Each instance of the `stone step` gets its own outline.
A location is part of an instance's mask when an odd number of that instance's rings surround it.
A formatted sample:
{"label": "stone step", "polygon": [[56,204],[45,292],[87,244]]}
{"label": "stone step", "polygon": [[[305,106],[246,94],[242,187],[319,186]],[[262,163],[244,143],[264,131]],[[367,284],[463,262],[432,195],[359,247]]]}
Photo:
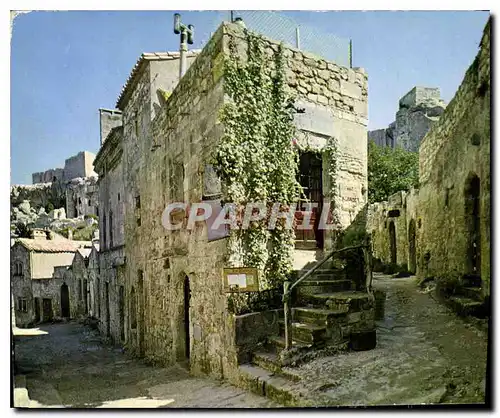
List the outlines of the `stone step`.
{"label": "stone step", "polygon": [[313,308],[300,307],[298,308],[292,308],[292,318],[294,321],[306,323],[321,326],[327,326],[331,324],[336,320],[340,318],[344,318],[347,314],[346,312],[329,310],[325,309]]}
{"label": "stone step", "polygon": [[301,379],[300,375],[289,370],[283,368],[280,361],[278,354],[272,352],[266,351],[260,351],[252,354],[252,363],[257,366],[276,374],[280,375],[295,382]]}
{"label": "stone step", "polygon": [[357,311],[372,309],[374,306],[374,297],[366,292],[360,291],[341,291],[343,292],[327,293],[322,293],[307,295],[301,295],[302,302],[316,308],[328,309],[333,311],[352,312],[359,312]]}
{"label": "stone step", "polygon": [[297,295],[320,293],[331,293],[340,291],[351,290],[352,286],[352,282],[349,280],[305,280],[297,286]]}
{"label": "stone step", "polygon": [[[268,337],[268,343],[272,346],[278,351],[283,350],[285,347],[285,340],[283,336],[278,336],[275,335]],[[307,350],[312,347],[312,344],[301,342],[296,340],[292,340],[292,347],[297,349],[300,350]]]}
{"label": "stone step", "polygon": [[[317,346],[324,344],[326,336],[326,326],[322,326],[310,324],[294,321],[292,324],[292,336],[293,340],[300,342],[311,344]],[[284,321],[280,321],[280,335],[283,336],[285,335]]]}
{"label": "stone step", "polygon": [[467,297],[462,295],[456,295],[449,298],[448,302],[451,307],[458,315],[463,316],[475,316],[482,317],[485,315],[484,308],[484,304],[478,301]]}
{"label": "stone step", "polygon": [[460,294],[466,297],[477,301],[481,301],[482,297],[482,288],[480,287],[464,287],[459,290]]}
{"label": "stone step", "polygon": [[481,287],[482,283],[481,277],[478,275],[464,275],[461,280],[462,283],[464,287]]}
{"label": "stone step", "polygon": [[239,386],[256,394],[267,397],[285,406],[296,406],[303,405],[304,398],[300,386],[296,383],[284,377],[275,374],[258,366],[249,364],[243,364],[238,367],[239,371]]}
{"label": "stone step", "polygon": [[315,272],[310,276],[303,281],[314,280],[345,280],[346,278],[345,272],[341,271],[330,270],[320,271],[319,270]]}

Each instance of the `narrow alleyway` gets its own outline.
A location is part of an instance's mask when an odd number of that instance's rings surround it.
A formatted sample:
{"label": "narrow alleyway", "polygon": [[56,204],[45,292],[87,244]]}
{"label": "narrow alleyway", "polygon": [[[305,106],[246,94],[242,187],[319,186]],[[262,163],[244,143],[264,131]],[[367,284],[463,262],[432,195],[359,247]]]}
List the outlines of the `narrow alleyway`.
{"label": "narrow alleyway", "polygon": [[21,336],[16,339],[16,361],[18,368],[18,374],[24,375],[30,400],[27,407],[109,407],[156,408],[160,407],[239,408],[265,408],[280,407],[276,403],[225,383],[205,378],[196,378],[189,375],[186,370],[179,367],[162,368],[146,365],[143,361],[130,358],[120,350],[103,345],[97,332],[75,322],[61,324],[43,325],[38,333],[31,330],[18,330],[23,333],[32,335]]}
{"label": "narrow alleyway", "polygon": [[361,352],[351,352],[331,357],[320,358],[296,368],[295,373],[301,376],[303,385],[308,388],[308,397],[323,405],[391,405],[396,404],[409,405],[439,403],[457,403],[461,404],[484,403],[487,363],[487,345],[488,337],[486,320],[478,320],[474,318],[461,319],[436,300],[434,294],[418,288],[415,277],[399,278],[375,274],[374,288],[387,291],[385,303],[385,319],[377,322],[377,347],[373,350]]}
{"label": "narrow alleyway", "polygon": [[[299,378],[307,398],[317,405],[410,405],[440,403],[484,403],[487,363],[487,325],[485,320],[458,317],[435,299],[431,293],[419,289],[415,277],[395,279],[389,276],[375,275],[374,288],[386,290],[385,319],[377,322],[377,346],[373,351],[351,352],[317,359],[293,369],[293,374]],[[77,323],[72,323],[42,326],[43,335],[29,335],[19,338],[16,343],[16,359],[19,374],[25,375],[30,399],[30,406],[113,407],[280,407],[276,403],[222,382],[189,376],[185,370],[179,367],[164,369],[147,365],[140,360],[130,358],[119,350],[103,345],[97,333]]]}

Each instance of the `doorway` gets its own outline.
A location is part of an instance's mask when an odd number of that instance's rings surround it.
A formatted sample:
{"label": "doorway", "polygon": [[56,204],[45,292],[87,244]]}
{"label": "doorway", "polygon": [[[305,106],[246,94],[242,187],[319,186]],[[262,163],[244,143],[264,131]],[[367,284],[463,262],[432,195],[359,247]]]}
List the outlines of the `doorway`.
{"label": "doorway", "polygon": [[53,317],[52,302],[52,300],[47,298],[42,299],[42,304],[43,320],[44,322],[48,322],[52,321]]}
{"label": "doorway", "polygon": [[89,314],[88,313],[88,283],[86,279],[84,279],[83,282],[83,293],[84,311],[85,315]]}
{"label": "doorway", "polygon": [[409,225],[408,238],[409,236],[409,270],[410,272],[415,274],[416,272],[417,265],[416,260],[417,259],[416,254],[416,229],[415,220],[411,218]]}
{"label": "doorway", "polygon": [[478,176],[474,174],[470,174],[466,183],[465,190],[465,213],[466,231],[468,235],[467,244],[467,270],[470,275],[480,276],[481,252],[480,215],[480,180]]}
{"label": "doorway", "polygon": [[110,301],[109,288],[109,284],[107,281],[105,284],[105,298],[106,314],[105,312],[106,318],[106,336],[110,338]]}
{"label": "doorway", "polygon": [[318,229],[322,207],[323,198],[322,187],[322,157],[321,153],[313,152],[304,152],[300,154],[298,180],[303,190],[303,195],[300,197],[295,217],[296,216],[298,224],[303,224],[303,218],[307,216],[310,203],[318,205],[311,210],[309,225],[313,228],[305,229],[296,229],[296,248],[307,249],[322,249],[324,245],[324,231]]}
{"label": "doorway", "polygon": [[119,289],[119,303],[120,325],[120,331],[121,341],[125,341],[125,302],[124,287],[122,284]]}
{"label": "doorway", "polygon": [[145,330],[144,309],[145,299],[144,295],[143,272],[142,270],[139,270],[138,275],[138,292],[137,296],[138,320],[139,324],[138,325],[138,337],[139,355],[144,357],[145,353]]}
{"label": "doorway", "polygon": [[390,251],[390,256],[391,264],[396,264],[397,262],[397,255],[396,238],[396,234],[394,221],[390,221],[389,226]]}
{"label": "doorway", "polygon": [[64,283],[61,287],[61,317],[64,318],[69,318],[70,316],[70,308],[69,291],[68,287],[66,283]]}
{"label": "doorway", "polygon": [[183,299],[184,303],[183,306],[184,316],[183,320],[184,346],[184,351],[185,357],[188,361],[190,357],[190,306],[191,294],[189,277],[185,275],[183,286],[183,292],[184,296]]}
{"label": "doorway", "polygon": [[35,316],[34,321],[36,323],[40,322],[40,299],[37,297],[35,297],[34,300],[34,312]]}

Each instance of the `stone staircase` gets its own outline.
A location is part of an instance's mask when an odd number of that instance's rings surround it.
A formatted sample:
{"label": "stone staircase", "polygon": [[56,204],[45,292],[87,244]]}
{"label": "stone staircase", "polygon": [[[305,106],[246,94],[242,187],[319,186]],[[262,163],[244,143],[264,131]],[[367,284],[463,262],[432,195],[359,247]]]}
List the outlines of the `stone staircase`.
{"label": "stone staircase", "polygon": [[489,308],[482,295],[482,282],[480,276],[470,275],[468,276],[464,276],[461,280],[461,285],[456,288],[456,293],[448,298],[448,303],[455,312],[462,316],[474,316],[482,318],[488,315]]}
{"label": "stone staircase", "polygon": [[356,290],[356,281],[347,278],[344,270],[331,266],[317,271],[294,289],[292,309],[292,349],[285,353],[283,350],[285,346],[285,324],[282,314],[279,325],[279,335],[270,335],[251,356],[251,362],[239,366],[243,386],[258,394],[268,397],[287,406],[317,406],[318,399],[308,399],[300,383],[301,375],[295,366],[321,356],[327,356],[349,350],[367,350],[375,348],[376,340],[374,317],[375,307],[374,296],[365,290]]}

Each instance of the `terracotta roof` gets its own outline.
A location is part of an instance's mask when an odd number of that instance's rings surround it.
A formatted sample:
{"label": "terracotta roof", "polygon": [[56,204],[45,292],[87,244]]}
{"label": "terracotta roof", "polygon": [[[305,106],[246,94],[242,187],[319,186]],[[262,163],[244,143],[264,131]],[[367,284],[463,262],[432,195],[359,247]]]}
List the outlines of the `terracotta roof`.
{"label": "terracotta roof", "polygon": [[[126,82],[122,88],[121,92],[116,104],[116,108],[123,110],[124,105],[129,93],[137,81],[139,75],[143,69],[147,61],[153,61],[170,60],[179,59],[180,53],[176,51],[174,52],[166,52],[144,53],[140,56],[133,68]],[[188,50],[187,57],[197,56],[201,51],[201,49],[194,49],[192,50]]]}
{"label": "terracotta roof", "polygon": [[18,242],[25,247],[28,251],[43,252],[53,253],[64,252],[76,252],[79,248],[90,247],[92,242],[83,241],[61,240],[54,240],[34,239],[20,238],[15,241]]}

